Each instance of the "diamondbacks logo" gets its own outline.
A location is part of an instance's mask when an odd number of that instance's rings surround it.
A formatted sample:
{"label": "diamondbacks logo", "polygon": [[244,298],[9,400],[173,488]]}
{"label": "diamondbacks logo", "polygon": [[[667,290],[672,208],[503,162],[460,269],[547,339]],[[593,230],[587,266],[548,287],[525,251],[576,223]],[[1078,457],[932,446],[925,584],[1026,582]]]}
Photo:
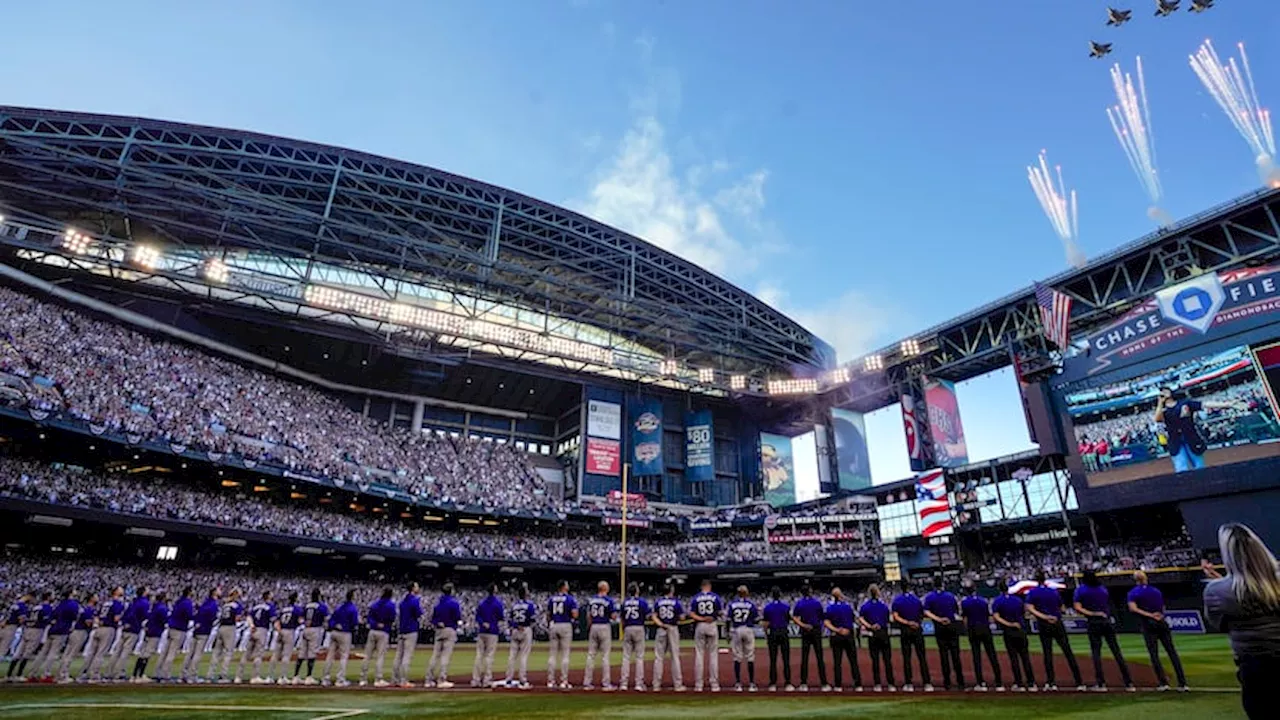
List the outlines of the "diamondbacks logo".
{"label": "diamondbacks logo", "polygon": [[658,442],[644,442],[636,445],[634,449],[635,461],[642,463],[652,462],[657,459],[661,453],[661,448]]}

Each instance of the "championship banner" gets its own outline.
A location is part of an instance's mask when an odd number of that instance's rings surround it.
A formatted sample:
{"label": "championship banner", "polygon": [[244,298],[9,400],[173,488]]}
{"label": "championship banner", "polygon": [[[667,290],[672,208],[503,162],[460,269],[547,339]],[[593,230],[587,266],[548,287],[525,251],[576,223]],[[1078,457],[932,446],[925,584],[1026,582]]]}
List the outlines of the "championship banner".
{"label": "championship banner", "polygon": [[860,413],[836,408],[832,410],[832,424],[838,468],[838,487],[842,490],[856,490],[868,488],[872,486],[864,416]]}
{"label": "championship banner", "polygon": [[945,380],[926,378],[923,383],[934,459],[939,467],[950,468],[969,464],[968,453],[954,384]]}
{"label": "championship banner", "polygon": [[587,414],[587,436],[592,437],[621,441],[621,405],[597,400],[589,400]]}
{"label": "championship banner", "polygon": [[662,421],[663,409],[660,400],[645,398],[632,403],[631,441],[632,453],[632,475],[639,476],[662,475],[664,468],[662,442]]}
{"label": "championship banner", "polygon": [[765,500],[774,507],[783,507],[795,504],[796,496],[791,440],[785,436],[762,433],[760,437],[761,447],[761,468]]}
{"label": "championship banner", "polygon": [[1069,360],[1064,369],[1071,376],[1090,376],[1106,370],[1202,343],[1214,335],[1235,332],[1275,321],[1275,311],[1280,310],[1280,265],[1205,274],[1174,286],[1160,290],[1114,322],[1087,337],[1088,353]]}
{"label": "championship banner", "polygon": [[686,452],[685,459],[685,480],[693,482],[714,481],[714,438],[712,413],[708,410],[685,413]]}
{"label": "championship banner", "polygon": [[588,437],[586,442],[585,455],[585,473],[617,477],[621,474],[621,450],[620,441]]}

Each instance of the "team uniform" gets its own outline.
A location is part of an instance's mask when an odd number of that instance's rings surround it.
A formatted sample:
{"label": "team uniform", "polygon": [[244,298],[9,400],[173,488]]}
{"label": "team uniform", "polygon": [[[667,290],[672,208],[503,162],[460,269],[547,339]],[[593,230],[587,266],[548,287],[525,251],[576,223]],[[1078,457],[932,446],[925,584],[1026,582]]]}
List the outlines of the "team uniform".
{"label": "team uniform", "polygon": [[476,609],[477,643],[476,655],[473,664],[472,687],[491,686],[493,681],[492,670],[502,623],[505,619],[505,609],[501,600],[496,595],[489,595],[480,602]]}
{"label": "team uniform", "polygon": [[[855,689],[862,690],[862,678],[857,656],[854,631],[855,625],[854,613],[852,607],[842,600],[836,600],[829,603],[825,610],[825,620],[833,630],[830,640],[833,659],[833,684],[837,692],[843,688],[843,662],[847,658],[850,665],[853,684]],[[847,634],[837,632],[841,630],[847,631]]]}
{"label": "team uniform", "polygon": [[75,658],[83,652],[88,642],[90,635],[97,626],[97,610],[95,606],[87,604],[80,608],[80,612],[71,630],[59,665],[57,678],[59,682],[71,682],[69,673],[71,665]]}
{"label": "team uniform", "polygon": [[1105,688],[1105,680],[1103,675],[1101,649],[1103,643],[1106,643],[1118,665],[1126,688],[1132,688],[1133,684],[1128,667],[1118,643],[1110,610],[1109,593],[1105,587],[1080,585],[1074,592],[1073,601],[1087,611],[1106,613],[1105,617],[1087,616],[1087,629],[1091,652],[1091,657],[1095,672],[1096,687],[1100,689]]}
{"label": "team uniform", "polygon": [[[81,679],[96,682],[101,681],[103,666],[107,661],[126,609],[124,602],[118,598],[112,598],[104,609],[97,626],[90,631],[86,649],[86,659],[80,674]],[[108,667],[108,678],[110,678],[110,667]]]}
{"label": "team uniform", "polygon": [[559,688],[569,689],[569,660],[573,635],[574,614],[578,607],[576,599],[570,594],[555,594],[548,599],[547,608],[549,623],[549,648],[548,687],[555,687],[556,669],[560,668]]}
{"label": "team uniform", "polygon": [[125,680],[125,664],[129,656],[138,645],[139,639],[143,634],[143,629],[151,608],[151,601],[145,596],[137,596],[129,605],[121,617],[120,624],[121,628],[120,637],[113,654],[110,655],[104,674],[109,679]]}
{"label": "team uniform", "polygon": [[717,622],[724,610],[724,605],[719,595],[713,592],[700,592],[691,599],[691,613],[711,619],[696,622],[694,635],[695,651],[695,691],[703,690],[704,666],[712,692],[718,692],[720,688],[718,670],[718,637]]}
{"label": "team uniform", "polygon": [[1062,602],[1058,590],[1044,586],[1038,586],[1027,592],[1027,603],[1040,613],[1056,619],[1056,622],[1039,621],[1039,633],[1046,675],[1046,689],[1056,689],[1056,678],[1053,660],[1053,647],[1055,643],[1059,646],[1067,661],[1077,688],[1083,688],[1084,684],[1075,658],[1070,646],[1066,631],[1061,622],[1062,612]]}
{"label": "team uniform", "polygon": [[598,655],[600,660],[603,689],[612,690],[611,677],[611,658],[612,628],[611,623],[617,612],[616,604],[611,597],[597,595],[590,598],[587,603],[589,625],[587,659],[584,675],[584,689],[593,689],[593,680],[595,661]]}
{"label": "team uniform", "polygon": [[882,667],[890,692],[895,688],[891,642],[889,633],[890,619],[890,607],[878,599],[869,599],[863,603],[859,609],[859,616],[869,626],[866,630],[868,634],[868,648],[871,660],[874,686],[877,691],[881,690]]}
{"label": "team uniform", "polygon": [[194,601],[189,597],[182,597],[177,600],[168,616],[165,637],[165,646],[156,675],[157,680],[162,682],[170,680],[172,670],[172,666],[182,646],[195,614]]}
{"label": "team uniform", "polygon": [[213,682],[216,674],[216,680],[220,683],[227,679],[236,644],[238,625],[245,615],[245,609],[243,604],[237,600],[232,600],[224,605],[221,609],[212,651],[212,658],[207,673],[208,681]]}
{"label": "team uniform", "polygon": [[371,604],[367,616],[369,630],[365,648],[365,657],[362,664],[360,685],[365,685],[368,678],[369,665],[372,659],[375,666],[375,687],[384,687],[383,668],[391,634],[395,629],[397,618],[397,604],[390,598],[380,599]]}
{"label": "team uniform", "polygon": [[[929,668],[926,659],[923,633],[921,628],[900,623],[900,639],[903,662],[904,683],[903,689],[910,692],[913,688],[913,672],[912,667],[913,653],[918,661],[926,691],[932,690]],[[913,593],[907,592],[895,598],[890,610],[904,621],[920,624],[924,618],[924,605]]]}
{"label": "team uniform", "polygon": [[53,606],[46,602],[40,604],[27,616],[17,652],[17,656],[20,660],[17,678],[24,681],[28,662],[33,662],[32,677],[40,677],[35,671],[38,664],[37,652],[41,645],[46,631],[52,622],[53,612]]}
{"label": "team uniform", "polygon": [[[346,601],[335,610],[329,620],[329,648],[322,676],[324,685],[332,682],[343,688],[349,684],[347,677],[347,667],[352,645],[352,636],[359,622],[359,611],[354,602]],[[336,677],[332,673],[336,659],[337,663]]]}
{"label": "team uniform", "polygon": [[809,658],[811,651],[815,658],[820,685],[824,688],[828,687],[825,659],[822,640],[822,633],[824,609],[820,600],[806,596],[797,601],[793,610],[793,617],[799,622],[810,627],[806,629],[801,625],[801,651],[800,682],[802,691],[808,691],[809,669]]}
{"label": "team uniform", "polygon": [[670,657],[672,666],[672,679],[674,688],[678,691],[684,690],[680,652],[680,637],[678,624],[685,614],[681,601],[674,597],[663,597],[655,600],[653,614],[658,624],[655,640],[655,656],[653,672],[653,691],[661,691],[665,658]]}
{"label": "team uniform", "polygon": [[532,627],[537,611],[536,605],[527,599],[517,601],[512,605],[509,616],[510,638],[510,649],[505,683],[510,686],[518,680],[522,689],[529,689],[527,671],[528,659],[532,646]]}
{"label": "team uniform", "polygon": [[185,657],[181,672],[181,677],[184,682],[195,682],[198,677],[198,664],[201,656],[208,644],[209,636],[213,634],[216,625],[219,619],[220,605],[217,599],[211,596],[205,599],[194,615],[193,641],[188,652]]}
{"label": "team uniform", "polygon": [[277,609],[274,603],[264,599],[249,609],[248,614],[250,622],[249,638],[243,652],[233,682],[241,683],[246,663],[251,661],[253,674],[250,680],[251,685],[262,683],[261,667],[263,655],[267,652],[272,627],[277,617]]}
{"label": "team uniform", "polygon": [[[272,645],[271,663],[269,681],[273,679],[279,684],[283,684],[289,681],[287,677],[288,671],[287,666],[291,659],[298,639],[299,630],[303,620],[303,607],[297,603],[281,606],[276,623],[276,633]],[[285,663],[282,670],[280,662]]]}
{"label": "team uniform", "polygon": [[48,679],[52,678],[60,666],[61,658],[68,644],[69,636],[80,613],[80,605],[76,600],[69,598],[63,600],[54,608],[52,619],[49,625],[47,638],[37,660],[35,676]]}
{"label": "team uniform", "polygon": [[457,600],[452,595],[442,595],[434,607],[431,620],[435,633],[432,655],[426,673],[426,681],[428,688],[433,684],[442,688],[453,687],[447,676],[453,650],[457,640],[457,630],[461,621],[461,608]]}
{"label": "team uniform", "polygon": [[792,609],[789,604],[781,600],[775,600],[765,605],[762,613],[762,617],[767,626],[767,643],[769,654],[769,689],[775,692],[777,688],[779,655],[781,657],[784,682],[788,690],[793,689],[790,659],[790,639],[788,631]]}
{"label": "team uniform", "polygon": [[423,614],[420,598],[416,593],[407,593],[398,606],[398,644],[392,674],[393,683],[406,687],[412,686],[408,673],[420,630],[420,620]]}
{"label": "team uniform", "polygon": [[158,601],[151,605],[143,630],[144,638],[137,663],[132,674],[133,681],[140,683],[148,681],[145,675],[146,666],[150,659],[158,652],[169,627],[170,611],[169,604]]}
{"label": "team uniform", "polygon": [[620,687],[625,690],[630,682],[631,665],[634,660],[635,672],[635,690],[644,692],[645,623],[650,613],[650,605],[645,599],[637,597],[629,597],[622,603],[621,620],[623,628],[622,649],[622,663],[620,675]]}
{"label": "team uniform", "polygon": [[959,611],[959,605],[954,595],[944,589],[928,593],[923,601],[927,612],[947,622],[935,621],[935,638],[940,654],[944,690],[952,688],[951,681],[954,673],[956,690],[964,690],[965,684],[960,649],[960,632],[957,622]]}
{"label": "team uniform", "polygon": [[735,689],[741,691],[740,671],[743,663],[747,663],[749,687],[752,692],[756,691],[754,670],[755,648],[755,630],[759,620],[759,609],[750,600],[739,598],[729,603],[727,610],[730,632],[730,645],[734,659]]}
{"label": "team uniform", "polygon": [[314,685],[316,681],[312,675],[314,668],[314,662],[323,643],[325,631],[325,625],[330,613],[328,605],[322,601],[310,601],[303,607],[302,638],[297,660],[295,664],[295,683],[300,675],[303,662],[307,663],[307,674],[303,680],[303,684]]}
{"label": "team uniform", "polygon": [[1004,690],[1001,669],[996,654],[991,627],[990,609],[986,600],[974,594],[970,594],[961,603],[961,613],[965,620],[970,645],[976,685],[979,690],[987,690],[984,676],[982,652],[985,651],[991,666],[997,690]]}
{"label": "team uniform", "polygon": [[30,606],[24,601],[18,600],[11,605],[4,617],[4,623],[0,630],[0,657],[9,654],[10,647],[14,647],[11,655],[6,677],[12,677],[19,666],[21,662],[20,646],[21,640],[15,648],[15,641],[19,629],[25,628],[27,620],[30,614]]}
{"label": "team uniform", "polygon": [[1145,616],[1139,616],[1144,641],[1161,689],[1168,688],[1168,679],[1163,666],[1160,661],[1158,647],[1162,645],[1173,667],[1180,689],[1185,689],[1188,685],[1178,653],[1174,645],[1169,625],[1163,618],[1165,607],[1162,593],[1156,588],[1145,584],[1135,586],[1128,594],[1127,602],[1132,603],[1139,609],[1148,613],[1161,614],[1162,620],[1154,620]]}
{"label": "team uniform", "polygon": [[1004,647],[1009,655],[1015,690],[1026,688],[1034,691],[1036,684],[1032,665],[1029,656],[1028,638],[1025,629],[1025,605],[1022,599],[1016,595],[1006,593],[995,599],[991,607],[994,616],[1004,621],[1001,625]]}

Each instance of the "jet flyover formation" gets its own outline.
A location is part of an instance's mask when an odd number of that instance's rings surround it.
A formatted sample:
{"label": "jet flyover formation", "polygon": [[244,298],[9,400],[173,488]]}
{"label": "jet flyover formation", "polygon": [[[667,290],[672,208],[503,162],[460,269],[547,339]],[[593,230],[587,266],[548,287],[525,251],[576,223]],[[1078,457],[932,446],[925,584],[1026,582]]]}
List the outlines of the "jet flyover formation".
{"label": "jet flyover formation", "polygon": [[[1118,27],[1131,21],[1133,11],[1129,9],[1108,8],[1106,26]],[[1167,17],[1179,10],[1182,0],[1156,0],[1155,17]],[[1094,58],[1101,58],[1109,54],[1113,48],[1113,43],[1090,41],[1090,48],[1089,57]],[[1193,13],[1202,13],[1213,7],[1215,0],[1192,0],[1188,10]]]}

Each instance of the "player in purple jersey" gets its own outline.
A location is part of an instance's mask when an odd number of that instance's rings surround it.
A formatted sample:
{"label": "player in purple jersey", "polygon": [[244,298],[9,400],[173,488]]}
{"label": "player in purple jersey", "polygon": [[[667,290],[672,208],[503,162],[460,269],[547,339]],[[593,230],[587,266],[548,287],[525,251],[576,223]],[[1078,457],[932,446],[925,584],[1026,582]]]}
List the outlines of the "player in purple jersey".
{"label": "player in purple jersey", "polygon": [[868,589],[869,599],[859,608],[858,623],[869,636],[868,647],[871,658],[875,693],[883,690],[881,683],[881,671],[883,667],[888,686],[888,691],[892,692],[896,691],[892,660],[892,650],[889,632],[890,620],[890,607],[881,600],[881,592],[878,585],[872,584]]}
{"label": "player in purple jersey", "polygon": [[193,683],[199,682],[198,671],[198,664],[209,642],[209,637],[213,634],[219,619],[220,609],[221,588],[215,586],[194,614],[193,641],[182,665],[181,674],[182,682]]}
{"label": "player in purple jersey", "polygon": [[398,636],[397,649],[392,669],[392,683],[405,688],[413,686],[408,673],[410,665],[420,632],[420,621],[424,613],[421,603],[419,583],[411,582],[405,595],[399,603],[397,615],[398,619],[397,626]]}
{"label": "player in purple jersey", "polygon": [[277,616],[277,610],[271,590],[267,590],[262,593],[260,601],[247,611],[250,622],[249,636],[242,652],[233,683],[243,682],[244,669],[247,663],[252,663],[252,674],[249,684],[261,684],[265,682],[261,674],[261,667],[264,654],[268,651],[271,630]]}
{"label": "player in purple jersey", "polygon": [[635,690],[642,693],[645,689],[644,683],[645,641],[645,623],[650,614],[649,603],[640,596],[640,585],[632,581],[628,588],[629,597],[622,603],[621,616],[623,631],[622,643],[623,647],[620,688],[625,691],[629,685],[632,663],[635,667]]}
{"label": "player in purple jersey", "polygon": [[994,676],[997,693],[1005,690],[1002,680],[1001,668],[996,654],[990,624],[990,608],[986,599],[978,596],[976,586],[971,584],[968,595],[961,602],[960,610],[968,632],[976,684],[973,689],[983,693],[989,689],[984,677],[982,652],[984,648]]}
{"label": "player in purple jersey", "polygon": [[[1036,691],[1037,686],[1029,655],[1028,642],[1025,627],[1025,604],[1021,598],[1011,592],[1006,592],[994,600],[991,607],[992,617],[1001,628],[1004,645],[1010,659],[1014,683],[1012,687],[1013,692]],[[1016,580],[1010,577],[1005,585],[1012,587],[1016,584]]]}
{"label": "player in purple jersey", "polygon": [[824,611],[821,601],[813,597],[812,587],[806,582],[802,588],[803,597],[796,602],[792,612],[792,618],[801,631],[800,692],[807,692],[809,688],[808,682],[809,674],[809,658],[811,650],[815,657],[820,684],[824,693],[832,688],[828,685],[822,638],[822,627]]}
{"label": "player in purple jersey", "polygon": [[329,620],[329,647],[322,677],[322,685],[328,686],[331,682],[337,687],[345,687],[349,685],[347,677],[347,667],[352,645],[352,636],[359,622],[359,611],[355,601],[355,590],[348,590],[345,601],[334,610]]}
{"label": "player in purple jersey", "polygon": [[1059,646],[1068,663],[1078,690],[1085,691],[1085,687],[1065,629],[1062,623],[1062,602],[1059,590],[1046,586],[1046,577],[1043,570],[1038,570],[1035,577],[1038,584],[1027,593],[1027,608],[1031,615],[1037,619],[1046,675],[1045,691],[1057,691],[1053,657],[1053,647],[1055,643]]}
{"label": "player in purple jersey", "polygon": [[960,651],[959,614],[959,605],[954,594],[946,590],[942,577],[936,577],[933,591],[925,595],[924,604],[926,617],[933,621],[935,629],[935,638],[941,658],[944,690],[951,689],[953,672],[956,680],[955,689],[963,692],[965,685]]}
{"label": "player in purple jersey", "polygon": [[[42,637],[52,615],[52,593],[46,591],[41,597],[41,602],[36,605],[32,599],[26,600],[30,604],[26,614],[22,616],[24,620],[22,630],[22,636],[16,649],[17,670],[13,673],[11,664],[11,675],[15,682],[26,682],[25,672],[28,662],[35,656],[40,645]],[[31,599],[31,593],[26,596]]]}
{"label": "player in purple jersey", "polygon": [[475,614],[477,630],[476,641],[477,645],[475,658],[473,664],[472,687],[491,687],[493,683],[492,668],[502,627],[506,617],[505,607],[498,595],[498,584],[490,584],[487,595],[478,605]]}
{"label": "player in purple jersey", "polygon": [[934,688],[931,683],[930,672],[926,658],[922,625],[924,617],[924,607],[922,601],[908,588],[893,600],[891,607],[891,616],[893,621],[900,628],[900,641],[903,660],[904,683],[901,689],[905,692],[914,692],[912,663],[913,653],[919,663],[925,692],[932,692]]}
{"label": "player in purple jersey", "polygon": [[245,616],[246,610],[240,599],[242,592],[234,587],[228,595],[228,601],[221,607],[217,623],[212,650],[212,657],[207,673],[207,682],[216,682],[223,683],[229,679],[230,664],[235,650],[238,632],[238,626]]}
{"label": "player in purple jersey", "polygon": [[780,587],[774,586],[771,590],[771,601],[765,607],[762,613],[762,622],[766,631],[770,663],[769,668],[769,692],[778,691],[778,661],[780,655],[786,692],[794,691],[791,672],[789,626],[791,622],[791,605],[783,600]]}
{"label": "player in purple jersey", "polygon": [[148,610],[143,628],[143,640],[139,655],[132,672],[131,682],[140,684],[152,681],[146,674],[146,667],[151,657],[157,653],[168,626],[170,612],[167,593],[159,592]]}
{"label": "player in purple jersey", "polygon": [[299,595],[296,591],[290,593],[286,602],[280,609],[274,624],[275,634],[271,643],[272,649],[268,683],[287,684],[293,681],[288,676],[288,665],[292,657],[303,618],[303,609],[299,602]]}
{"label": "player in purple jersey", "polygon": [[[0,656],[6,654],[13,645],[19,629],[24,628],[31,613],[32,594],[28,592],[24,594],[9,607],[0,626]],[[19,649],[21,641],[18,645],[11,656],[5,679],[13,678],[21,662],[21,656]]]}
{"label": "player in purple jersey", "polygon": [[70,634],[59,665],[58,678],[58,683],[69,683],[74,681],[70,676],[70,667],[75,658],[81,655],[87,646],[90,635],[96,628],[98,624],[98,605],[99,599],[97,593],[90,593],[81,607]]}
{"label": "player in purple jersey", "polygon": [[[547,615],[549,630],[549,646],[548,688],[558,687],[563,690],[572,689],[569,680],[569,663],[573,632],[573,623],[578,619],[578,609],[576,600],[568,591],[568,581],[562,580],[557,583],[555,593],[547,599]],[[560,669],[560,679],[558,686],[555,681],[557,665]]]}
{"label": "player in purple jersey", "polygon": [[613,598],[609,596],[610,585],[604,581],[600,581],[597,586],[597,594],[588,600],[587,604],[589,627],[588,638],[587,662],[585,667],[583,689],[592,691],[595,660],[599,655],[603,691],[613,691],[614,687],[611,682],[611,658],[612,624],[617,618],[617,608]]}
{"label": "player in purple jersey", "polygon": [[730,644],[734,659],[735,692],[742,692],[741,672],[743,663],[747,663],[749,691],[756,692],[758,688],[755,682],[755,632],[759,617],[758,607],[749,599],[749,589],[743,584],[736,589],[737,598],[728,604],[727,611],[730,630]]}
{"label": "player in purple jersey", "polygon": [[35,676],[40,678],[45,682],[52,682],[60,664],[61,658],[68,644],[69,638],[80,612],[80,605],[74,590],[67,589],[62,600],[54,607],[47,638],[37,658]]}
{"label": "player in purple jersey", "polygon": [[835,692],[843,692],[843,662],[846,656],[849,662],[855,692],[863,691],[861,672],[854,643],[856,626],[852,607],[845,600],[842,590],[836,586],[831,592],[832,599],[824,610],[824,626],[831,632],[830,641],[833,658],[833,683]]}
{"label": "player in purple jersey", "polygon": [[1131,692],[1135,691],[1128,667],[1118,643],[1110,610],[1109,591],[1102,585],[1093,569],[1083,571],[1081,584],[1076,588],[1073,598],[1074,609],[1088,620],[1088,634],[1095,673],[1095,691],[1106,692],[1106,687],[1102,668],[1101,645],[1105,642],[1119,666],[1126,689]]}
{"label": "player in purple jersey", "polygon": [[724,605],[720,596],[712,591],[712,584],[710,580],[702,580],[701,591],[691,599],[689,614],[695,622],[695,691],[701,691],[703,687],[704,669],[712,692],[720,692],[718,669],[718,622],[724,610]]}
{"label": "player in purple jersey", "polygon": [[[116,586],[112,591],[111,596],[101,609],[97,626],[90,631],[85,651],[85,661],[82,667],[79,680],[94,683],[101,682],[103,666],[110,656],[110,649],[115,640],[126,610],[123,587]],[[106,679],[111,679],[109,672]]]}
{"label": "player in purple jersey", "polygon": [[435,634],[432,652],[426,674],[425,687],[437,687],[446,690],[455,686],[447,677],[453,651],[456,644],[458,628],[461,622],[461,607],[454,595],[454,587],[452,583],[446,583],[442,588],[442,594],[432,611],[431,623]]}
{"label": "player in purple jersey", "polygon": [[509,615],[510,647],[506,677],[506,686],[511,687],[518,687],[523,690],[531,689],[527,674],[528,658],[530,653],[533,639],[532,626],[538,613],[537,606],[529,600],[529,587],[521,582],[518,591],[518,600],[513,604]]}
{"label": "player in purple jersey", "polygon": [[1173,666],[1180,691],[1187,691],[1189,687],[1167,622],[1164,615],[1165,607],[1163,596],[1159,590],[1148,584],[1147,574],[1140,570],[1134,573],[1135,587],[1128,593],[1127,602],[1130,611],[1139,617],[1146,646],[1159,683],[1158,690],[1166,692],[1169,688],[1168,679],[1163,666],[1160,661],[1158,646],[1163,646]]}
{"label": "player in purple jersey", "polygon": [[[317,680],[313,677],[315,662],[324,637],[326,622],[330,613],[329,607],[324,601],[320,589],[314,588],[311,592],[310,601],[303,606],[302,637],[294,672],[294,682],[296,685],[301,678],[302,685],[317,685]],[[301,672],[304,661],[306,666],[306,675],[302,677]]]}
{"label": "player in purple jersey", "polygon": [[675,582],[667,581],[665,595],[654,602],[651,619],[656,628],[655,647],[655,656],[653,674],[653,692],[661,691],[665,658],[670,658],[671,664],[673,687],[678,692],[684,692],[680,646],[679,624],[685,616],[683,605],[677,596]]}
{"label": "player in purple jersey", "polygon": [[137,588],[135,597],[121,617],[121,633],[115,649],[109,660],[104,675],[109,678],[124,682],[127,658],[139,644],[151,605],[149,589],[143,586]]}
{"label": "player in purple jersey", "polygon": [[370,606],[367,613],[368,634],[359,684],[363,688],[367,683],[371,661],[375,667],[374,687],[385,687],[389,684],[383,679],[383,668],[391,634],[395,632],[397,619],[397,606],[393,598],[394,590],[390,587],[384,587],[381,597]]}

